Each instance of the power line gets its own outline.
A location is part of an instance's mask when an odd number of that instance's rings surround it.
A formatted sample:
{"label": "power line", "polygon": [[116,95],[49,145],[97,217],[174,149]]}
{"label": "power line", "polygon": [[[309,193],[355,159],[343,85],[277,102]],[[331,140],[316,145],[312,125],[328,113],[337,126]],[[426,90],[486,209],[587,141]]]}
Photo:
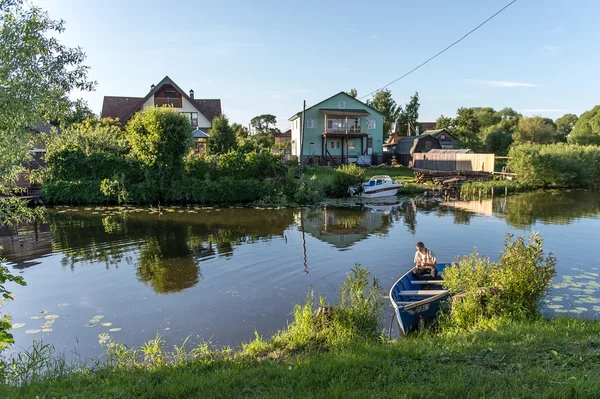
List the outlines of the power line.
{"label": "power line", "polygon": [[494,14],[488,18],[476,27],[467,33],[459,39],[448,46],[413,69],[382,87],[366,95],[359,98],[359,100],[368,97],[372,95],[378,91],[384,89],[414,72],[429,62],[445,52],[463,40],[481,27],[502,12],[518,0],[513,0]]}

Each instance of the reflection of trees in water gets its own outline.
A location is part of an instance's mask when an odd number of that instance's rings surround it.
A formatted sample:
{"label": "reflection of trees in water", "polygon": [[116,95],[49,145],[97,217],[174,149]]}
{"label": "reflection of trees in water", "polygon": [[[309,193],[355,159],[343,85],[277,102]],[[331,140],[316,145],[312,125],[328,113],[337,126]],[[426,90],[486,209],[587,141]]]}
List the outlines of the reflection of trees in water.
{"label": "reflection of trees in water", "polygon": [[508,224],[517,227],[529,227],[538,221],[551,224],[568,224],[579,218],[600,215],[600,197],[597,192],[573,191],[564,192],[556,191],[546,191],[521,194],[504,198],[498,198],[494,200],[494,211],[504,214]]}
{"label": "reflection of trees in water", "polygon": [[177,245],[177,242],[169,239],[165,240],[155,237],[151,237],[146,242],[138,258],[138,262],[136,266],[136,272],[140,281],[147,284],[150,284],[154,291],[161,294],[167,294],[181,291],[194,286],[198,283],[200,274],[200,269],[189,248],[185,250]]}
{"label": "reflection of trees in water", "polygon": [[[135,266],[139,280],[150,285],[157,293],[168,293],[180,291],[196,285],[202,277],[199,264],[203,260],[217,255],[229,257],[233,255],[235,246],[283,236],[284,231],[294,222],[292,210],[273,210],[269,212],[250,209],[231,209],[213,213],[199,214],[176,213],[160,216],[141,213],[100,217],[87,212],[63,214],[50,214],[48,219],[53,233],[53,251],[63,253],[62,264],[74,269],[76,264],[83,262],[97,262],[116,267],[124,261]],[[139,248],[138,262],[133,262],[134,248]]]}

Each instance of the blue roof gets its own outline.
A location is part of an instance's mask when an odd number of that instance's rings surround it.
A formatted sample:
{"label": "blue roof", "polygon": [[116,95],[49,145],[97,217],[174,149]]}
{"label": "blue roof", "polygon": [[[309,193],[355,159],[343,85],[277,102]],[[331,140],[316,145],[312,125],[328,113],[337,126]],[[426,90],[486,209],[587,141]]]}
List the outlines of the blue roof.
{"label": "blue roof", "polygon": [[210,137],[207,133],[203,131],[198,128],[197,129],[193,131],[193,137],[196,138],[210,138]]}

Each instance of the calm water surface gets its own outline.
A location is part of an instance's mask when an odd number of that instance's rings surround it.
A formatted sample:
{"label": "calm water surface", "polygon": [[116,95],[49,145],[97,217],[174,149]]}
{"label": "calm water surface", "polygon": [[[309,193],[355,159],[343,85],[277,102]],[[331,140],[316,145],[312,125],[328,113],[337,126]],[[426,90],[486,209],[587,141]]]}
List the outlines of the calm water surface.
{"label": "calm water surface", "polygon": [[[88,359],[102,353],[98,335],[107,331],[111,338],[131,346],[139,345],[160,333],[169,345],[182,343],[189,335],[191,342],[209,341],[216,345],[238,345],[253,338],[255,331],[266,337],[286,325],[294,304],[302,302],[310,288],[333,302],[347,271],[357,263],[368,266],[386,290],[403,273],[412,267],[415,243],[421,241],[434,250],[441,263],[476,249],[497,260],[506,232],[524,235],[533,230],[540,231],[545,239],[545,249],[559,258],[558,273],[545,310],[553,314],[567,313],[592,318],[600,316],[599,240],[600,234],[600,194],[587,192],[550,193],[546,192],[468,202],[447,202],[417,198],[399,198],[391,203],[345,203],[310,209],[168,208],[160,214],[149,208],[57,208],[50,211],[46,221],[35,226],[1,230],[0,244],[13,272],[23,276],[28,286],[8,285],[17,298],[1,310],[12,315],[16,344],[13,351],[29,347],[34,339],[42,339],[67,355]],[[53,331],[38,332],[43,327]]]}

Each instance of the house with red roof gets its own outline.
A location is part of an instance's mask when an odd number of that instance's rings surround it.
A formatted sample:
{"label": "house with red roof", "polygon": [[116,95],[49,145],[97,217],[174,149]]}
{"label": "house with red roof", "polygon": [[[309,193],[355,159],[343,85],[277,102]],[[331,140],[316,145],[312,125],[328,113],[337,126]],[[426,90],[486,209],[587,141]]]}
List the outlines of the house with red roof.
{"label": "house with red roof", "polygon": [[203,144],[208,135],[213,119],[222,114],[221,99],[199,99],[195,98],[193,89],[186,93],[176,83],[167,76],[156,85],[152,84],[151,89],[144,97],[105,96],[101,113],[101,118],[118,118],[123,126],[139,111],[148,107],[168,105],[172,106],[180,112],[186,115],[195,129],[194,136],[198,152],[203,152]]}

